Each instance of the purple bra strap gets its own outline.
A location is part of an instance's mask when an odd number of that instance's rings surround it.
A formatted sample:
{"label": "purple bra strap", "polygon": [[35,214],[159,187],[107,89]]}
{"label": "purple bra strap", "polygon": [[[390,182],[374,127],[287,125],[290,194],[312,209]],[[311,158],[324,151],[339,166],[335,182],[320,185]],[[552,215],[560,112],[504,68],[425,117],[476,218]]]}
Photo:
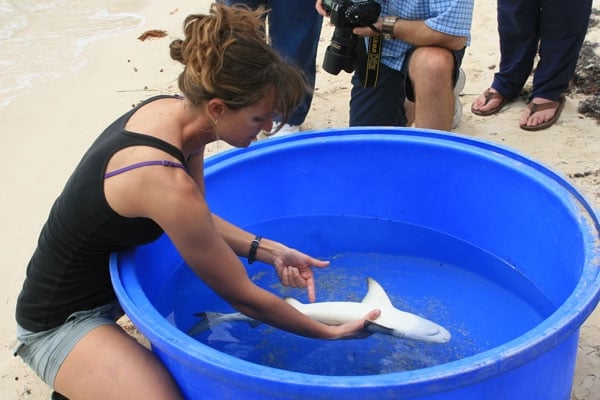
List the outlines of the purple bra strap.
{"label": "purple bra strap", "polygon": [[104,179],[109,178],[127,171],[142,167],[156,165],[160,165],[164,166],[182,168],[187,172],[187,168],[183,164],[167,160],[155,160],[153,161],[146,161],[137,163],[109,172],[104,175]]}

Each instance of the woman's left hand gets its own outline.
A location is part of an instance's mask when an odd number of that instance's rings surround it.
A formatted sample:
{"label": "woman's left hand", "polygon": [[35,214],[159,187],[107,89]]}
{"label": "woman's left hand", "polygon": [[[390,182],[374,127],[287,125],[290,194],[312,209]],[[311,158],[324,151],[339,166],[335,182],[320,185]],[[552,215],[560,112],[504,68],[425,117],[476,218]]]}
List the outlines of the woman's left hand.
{"label": "woman's left hand", "polygon": [[316,259],[294,249],[288,249],[280,254],[273,263],[281,282],[284,286],[299,288],[307,288],[308,296],[308,300],[313,303],[316,299],[315,284],[312,266],[321,268],[329,266],[329,261],[324,261]]}

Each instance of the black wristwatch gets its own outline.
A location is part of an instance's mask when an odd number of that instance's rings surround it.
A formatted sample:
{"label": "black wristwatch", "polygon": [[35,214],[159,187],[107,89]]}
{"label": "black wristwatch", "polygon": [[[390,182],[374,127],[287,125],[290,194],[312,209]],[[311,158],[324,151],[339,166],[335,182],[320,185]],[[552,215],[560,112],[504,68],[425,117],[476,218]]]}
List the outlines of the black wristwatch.
{"label": "black wristwatch", "polygon": [[394,35],[394,27],[396,22],[399,18],[395,16],[388,16],[384,17],[381,31],[386,39],[397,39]]}

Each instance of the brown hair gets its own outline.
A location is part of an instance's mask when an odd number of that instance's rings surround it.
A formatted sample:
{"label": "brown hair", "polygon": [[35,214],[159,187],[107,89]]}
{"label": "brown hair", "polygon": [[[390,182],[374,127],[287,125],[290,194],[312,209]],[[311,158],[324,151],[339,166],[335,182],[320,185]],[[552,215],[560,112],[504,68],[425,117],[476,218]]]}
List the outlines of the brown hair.
{"label": "brown hair", "polygon": [[241,5],[229,6],[215,3],[211,5],[209,15],[196,14],[187,16],[183,24],[185,40],[174,40],[170,46],[171,58],[186,65],[178,80],[179,87],[185,97],[193,104],[197,106],[213,98],[221,98],[231,109],[239,109],[254,104],[263,98],[269,91],[274,90],[275,96],[275,111],[281,115],[284,123],[309,89],[302,73],[297,67],[284,61],[268,44],[265,37],[264,18],[266,11],[263,7],[253,10]]}

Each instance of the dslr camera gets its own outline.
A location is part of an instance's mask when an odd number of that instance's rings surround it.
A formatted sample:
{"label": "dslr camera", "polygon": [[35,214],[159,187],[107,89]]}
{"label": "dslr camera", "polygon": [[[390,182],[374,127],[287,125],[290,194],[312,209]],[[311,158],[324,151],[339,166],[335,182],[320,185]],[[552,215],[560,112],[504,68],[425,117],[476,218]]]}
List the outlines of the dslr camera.
{"label": "dslr camera", "polygon": [[326,50],[323,63],[324,70],[331,74],[336,75],[342,70],[350,73],[354,71],[357,57],[356,50],[359,37],[352,32],[354,27],[363,27],[370,26],[376,22],[380,14],[381,8],[380,4],[373,0],[323,0],[323,7],[330,15],[330,21],[335,27],[332,39],[330,44]]}

